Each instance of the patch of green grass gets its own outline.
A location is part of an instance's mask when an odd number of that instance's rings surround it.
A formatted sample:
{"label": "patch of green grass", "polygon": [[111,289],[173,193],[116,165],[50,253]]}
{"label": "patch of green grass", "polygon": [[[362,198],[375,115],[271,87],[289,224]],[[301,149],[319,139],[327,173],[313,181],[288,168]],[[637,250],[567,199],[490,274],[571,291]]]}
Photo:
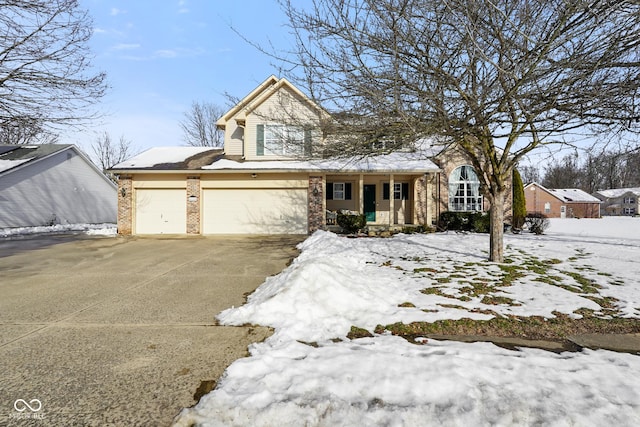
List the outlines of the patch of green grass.
{"label": "patch of green grass", "polygon": [[584,295],[583,297],[592,301],[596,303],[604,309],[609,310],[613,310],[617,312],[617,304],[619,301],[618,299],[611,297],[606,297],[590,295]]}
{"label": "patch of green grass", "polygon": [[533,281],[541,282],[544,283],[555,286],[563,287],[563,278],[559,276],[551,275],[546,275],[544,276],[539,276],[533,279]]}
{"label": "patch of green grass", "polygon": [[404,302],[400,304],[399,303],[398,307],[413,308],[417,307],[412,303],[410,302]]}
{"label": "patch of green grass", "polygon": [[451,278],[449,277],[441,277],[439,278],[435,278],[436,282],[441,283],[449,283],[451,282]]}
{"label": "patch of green grass", "polygon": [[515,265],[508,265],[500,264],[499,267],[502,271],[500,286],[506,287],[512,285],[516,280],[525,276],[524,272],[522,267]]}
{"label": "patch of green grass", "polygon": [[463,310],[467,310],[467,308],[463,306],[454,304],[436,304],[444,308],[458,309]]}
{"label": "patch of green grass", "polygon": [[521,306],[521,304],[517,303],[512,299],[507,297],[501,296],[487,295],[482,298],[481,303],[488,305],[501,305],[501,304],[513,306]]}
{"label": "patch of green grass", "polygon": [[457,320],[441,320],[434,322],[396,323],[384,326],[378,325],[375,332],[380,333],[387,331],[405,338],[423,336],[431,334],[448,335],[472,335],[506,337],[518,337],[530,339],[541,339],[556,340],[565,339],[571,335],[587,333],[609,333],[613,334],[632,333],[640,333],[640,323],[635,319],[618,318],[604,319],[584,311],[587,315],[580,319],[574,319],[565,314],[554,312],[554,318],[547,319],[539,316],[527,317],[512,316],[498,317],[487,320],[474,320],[466,318]]}
{"label": "patch of green grass", "polygon": [[359,338],[372,337],[373,337],[373,333],[372,335],[368,330],[354,326],[352,326],[349,333],[347,334],[347,338],[351,339],[351,340]]}
{"label": "patch of green grass", "polygon": [[482,295],[486,295],[490,293],[495,291],[495,287],[490,285],[486,282],[475,281],[473,282],[468,282],[470,286],[466,286],[459,289],[460,293],[468,295],[477,297]]}
{"label": "patch of green grass", "polygon": [[566,271],[562,271],[562,273],[567,275],[575,280],[581,288],[583,293],[598,293],[598,289],[603,288],[593,280],[586,277],[581,274],[576,272]]}
{"label": "patch of green grass", "polygon": [[420,268],[416,268],[412,271],[415,273],[438,273],[441,271],[434,268],[428,267],[424,267]]}

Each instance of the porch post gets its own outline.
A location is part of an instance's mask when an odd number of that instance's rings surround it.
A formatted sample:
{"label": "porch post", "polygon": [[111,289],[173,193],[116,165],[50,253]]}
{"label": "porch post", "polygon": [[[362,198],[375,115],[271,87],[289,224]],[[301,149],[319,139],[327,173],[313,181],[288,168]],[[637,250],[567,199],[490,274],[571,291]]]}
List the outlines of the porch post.
{"label": "porch post", "polygon": [[364,214],[364,178],[363,174],[360,174],[359,177],[359,214]]}
{"label": "porch post", "polygon": [[428,226],[432,226],[431,222],[433,217],[433,203],[431,202],[433,199],[432,195],[433,187],[432,182],[432,178],[429,174],[425,173],[424,177],[423,177],[425,189],[424,194],[425,192],[425,213],[426,217],[424,219],[424,224],[422,225]]}
{"label": "porch post", "polygon": [[394,175],[390,173],[389,190],[389,226],[391,226],[395,224],[394,211],[395,213],[395,192],[394,190],[395,186]]}

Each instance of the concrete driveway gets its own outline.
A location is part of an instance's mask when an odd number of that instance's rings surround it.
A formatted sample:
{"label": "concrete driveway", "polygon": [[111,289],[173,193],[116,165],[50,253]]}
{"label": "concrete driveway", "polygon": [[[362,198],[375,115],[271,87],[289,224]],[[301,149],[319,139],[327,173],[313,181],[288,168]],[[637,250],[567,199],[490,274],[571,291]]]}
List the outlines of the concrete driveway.
{"label": "concrete driveway", "polygon": [[46,236],[26,239],[0,240],[0,425],[121,426],[167,426],[181,409],[195,404],[194,395],[201,385],[212,385],[233,360],[247,355],[247,346],[268,336],[267,328],[216,326],[214,315],[226,308],[243,304],[245,297],[264,281],[265,277],[280,272],[296,253],[295,247],[305,236],[283,237],[112,238],[79,236]]}

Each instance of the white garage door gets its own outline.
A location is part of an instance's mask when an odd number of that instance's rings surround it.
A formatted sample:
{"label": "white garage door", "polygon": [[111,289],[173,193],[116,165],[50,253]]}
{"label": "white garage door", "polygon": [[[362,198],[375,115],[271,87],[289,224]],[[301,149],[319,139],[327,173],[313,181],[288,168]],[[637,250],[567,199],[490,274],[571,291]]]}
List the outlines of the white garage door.
{"label": "white garage door", "polygon": [[138,189],[136,192],[136,234],[186,234],[186,189]]}
{"label": "white garage door", "polygon": [[307,189],[205,189],[203,196],[203,212],[202,216],[203,234],[307,234]]}

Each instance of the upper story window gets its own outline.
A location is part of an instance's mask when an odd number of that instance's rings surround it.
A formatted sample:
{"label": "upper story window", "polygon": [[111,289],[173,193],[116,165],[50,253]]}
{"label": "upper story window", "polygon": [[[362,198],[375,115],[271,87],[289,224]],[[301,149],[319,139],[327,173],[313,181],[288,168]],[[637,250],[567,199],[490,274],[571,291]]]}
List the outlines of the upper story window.
{"label": "upper story window", "polygon": [[281,124],[259,124],[257,127],[257,156],[269,155],[286,156],[292,156],[310,155],[311,145],[311,131],[298,126],[285,125]]}
{"label": "upper story window", "polygon": [[472,166],[466,165],[456,168],[449,177],[448,185],[449,191],[449,211],[482,211],[482,197],[480,194],[480,182]]}
{"label": "upper story window", "polygon": [[634,204],[635,202],[635,198],[633,197],[625,197],[623,203],[626,204]]}

